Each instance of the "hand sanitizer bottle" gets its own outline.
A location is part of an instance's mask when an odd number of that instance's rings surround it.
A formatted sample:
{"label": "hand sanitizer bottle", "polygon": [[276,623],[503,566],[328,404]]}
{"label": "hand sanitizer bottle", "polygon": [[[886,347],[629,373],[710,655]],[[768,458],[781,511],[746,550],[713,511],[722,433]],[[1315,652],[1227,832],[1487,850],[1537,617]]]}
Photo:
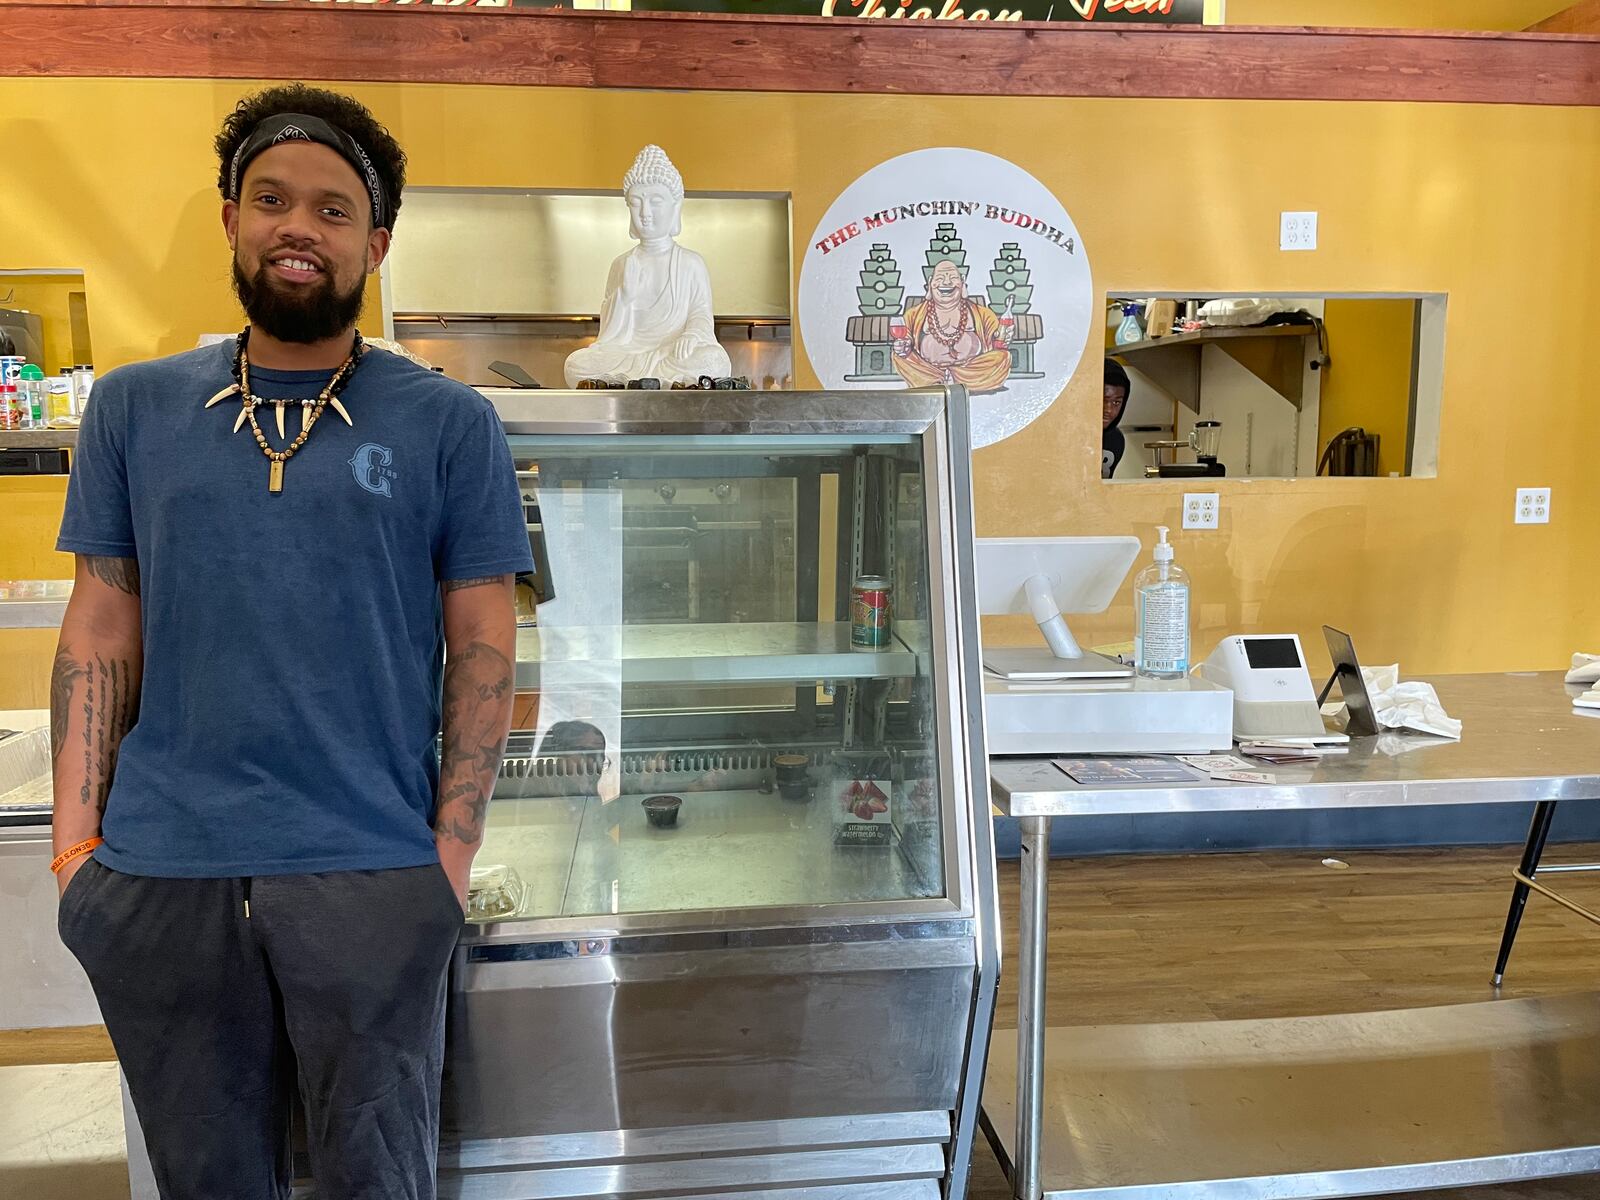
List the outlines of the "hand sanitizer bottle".
{"label": "hand sanitizer bottle", "polygon": [[1172,679],[1185,677],[1189,669],[1190,643],[1190,589],[1187,574],[1173,562],[1173,547],[1167,542],[1169,527],[1158,527],[1159,540],[1154,549],[1154,562],[1140,573],[1135,580],[1136,631],[1135,646],[1135,665],[1138,675],[1149,678]]}

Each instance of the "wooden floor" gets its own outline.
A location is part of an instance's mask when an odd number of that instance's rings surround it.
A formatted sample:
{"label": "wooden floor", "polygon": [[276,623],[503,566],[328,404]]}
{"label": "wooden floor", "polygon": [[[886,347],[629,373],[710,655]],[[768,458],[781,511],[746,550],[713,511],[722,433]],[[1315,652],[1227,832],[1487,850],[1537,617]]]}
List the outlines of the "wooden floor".
{"label": "wooden floor", "polygon": [[[1489,980],[1508,902],[1514,849],[1346,853],[1343,870],[1323,865],[1321,854],[1303,853],[1058,860],[1051,864],[1049,1021],[1057,1025],[1241,1019],[1467,1003],[1495,998]],[[1548,995],[1600,988],[1600,931],[1536,895],[1530,902],[1501,997]],[[102,1029],[0,1033],[0,1066],[104,1060],[114,1055]],[[1591,1200],[1600,1195],[1600,1179],[1411,1195],[1410,1200]],[[1013,953],[1018,893],[1017,864],[999,867],[1005,954],[997,1026],[1016,1027]],[[1010,1192],[986,1144],[975,1157],[973,1200],[1000,1200]],[[1560,886],[1591,908],[1600,908],[1600,876],[1564,878]],[[1600,860],[1600,847],[1560,847],[1549,855],[1559,861]]]}

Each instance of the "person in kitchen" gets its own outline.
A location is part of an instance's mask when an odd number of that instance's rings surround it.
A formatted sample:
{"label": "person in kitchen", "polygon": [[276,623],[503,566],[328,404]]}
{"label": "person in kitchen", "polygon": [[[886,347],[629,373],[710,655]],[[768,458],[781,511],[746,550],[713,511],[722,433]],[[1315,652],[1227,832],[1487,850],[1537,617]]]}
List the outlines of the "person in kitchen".
{"label": "person in kitchen", "polygon": [[1126,446],[1125,436],[1118,426],[1125,412],[1131,389],[1130,378],[1121,364],[1112,359],[1106,359],[1104,367],[1103,392],[1103,419],[1101,476],[1110,480],[1124,455]]}
{"label": "person in kitchen", "polygon": [[907,336],[894,342],[892,360],[895,369],[911,388],[947,383],[960,383],[973,393],[998,390],[1009,376],[1012,361],[1009,349],[1011,331],[991,308],[968,297],[961,269],[953,260],[943,259],[936,263],[930,276],[928,297],[905,310]]}
{"label": "person in kitchen", "polygon": [[533,565],[513,463],[496,412],[478,393],[392,353],[366,346],[356,328],[365,283],[389,250],[406,175],[403,150],[364,106],[340,94],[295,83],[245,97],[216,136],[222,216],[236,293],[249,322],[235,340],[113,371],[98,382],[80,436],[58,547],[78,557],[51,682],[59,930],[87,972],[125,1074],[163,1200],[282,1200],[290,1191],[289,1098],[299,1088],[316,1193],[323,1200],[433,1200],[447,968],[463,922],[469,874],[512,716],[515,624],[512,579]]}

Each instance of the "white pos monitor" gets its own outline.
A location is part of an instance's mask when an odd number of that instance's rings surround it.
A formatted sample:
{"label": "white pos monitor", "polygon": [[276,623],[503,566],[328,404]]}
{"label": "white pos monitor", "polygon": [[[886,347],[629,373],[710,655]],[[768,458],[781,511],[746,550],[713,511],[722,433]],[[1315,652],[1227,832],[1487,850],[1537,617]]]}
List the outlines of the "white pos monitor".
{"label": "white pos monitor", "polygon": [[984,615],[1028,613],[1035,618],[1046,645],[1032,648],[983,648],[983,663],[988,672],[1013,680],[1085,680],[1130,678],[1133,667],[1080,648],[1062,614],[1102,613],[1112,602],[1140,551],[1140,539],[1130,536],[1110,537],[997,538],[976,540],[976,567],[979,610]]}

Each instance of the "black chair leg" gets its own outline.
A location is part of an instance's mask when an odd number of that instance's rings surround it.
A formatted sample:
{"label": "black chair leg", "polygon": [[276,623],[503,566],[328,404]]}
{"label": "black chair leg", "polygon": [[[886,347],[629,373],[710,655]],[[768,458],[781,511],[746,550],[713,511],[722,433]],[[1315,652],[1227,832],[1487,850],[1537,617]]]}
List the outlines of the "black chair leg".
{"label": "black chair leg", "polygon": [[[1536,804],[1521,864],[1521,873],[1529,878],[1534,877],[1543,853],[1555,811],[1557,802],[1549,801]],[[1500,987],[1513,948],[1530,890],[1526,884],[1518,880],[1515,884],[1493,978],[1493,986]]]}

